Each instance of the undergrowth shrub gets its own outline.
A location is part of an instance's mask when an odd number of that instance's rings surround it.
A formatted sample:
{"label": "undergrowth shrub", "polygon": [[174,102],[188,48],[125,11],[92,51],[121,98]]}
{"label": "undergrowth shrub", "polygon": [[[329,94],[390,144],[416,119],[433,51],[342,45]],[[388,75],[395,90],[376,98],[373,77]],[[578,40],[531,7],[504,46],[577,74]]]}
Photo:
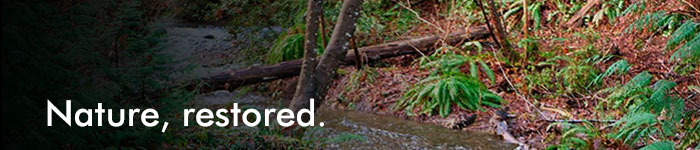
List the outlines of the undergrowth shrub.
{"label": "undergrowth shrub", "polygon": [[598,136],[599,132],[590,122],[584,122],[583,125],[579,125],[568,123],[553,123],[548,126],[548,130],[553,127],[558,126],[562,127],[562,135],[560,136],[560,140],[559,144],[551,145],[546,148],[548,150],[557,150],[580,149],[591,149],[592,139]]}
{"label": "undergrowth shrub", "polygon": [[[438,111],[440,116],[445,117],[450,113],[453,105],[457,105],[460,109],[480,110],[484,110],[481,105],[499,108],[501,104],[505,102],[501,97],[489,91],[478,79],[478,68],[473,58],[456,54],[451,51],[445,51],[450,48],[443,47],[432,55],[421,60],[421,68],[429,68],[433,70],[430,76],[416,83],[414,87],[408,90],[404,95],[394,106],[395,109],[404,109],[407,114],[411,115],[415,115],[413,112],[415,107],[420,107],[418,114],[431,114],[435,111]],[[492,70],[482,61],[478,60],[482,70],[493,81],[494,79]],[[467,75],[461,72],[458,68],[468,63],[472,75]],[[440,52],[441,50],[446,53]]]}
{"label": "undergrowth shrub", "polygon": [[673,33],[668,40],[666,45],[666,49],[676,49],[676,47],[679,47],[673,54],[670,59],[674,61],[679,61],[683,63],[688,63],[692,65],[700,65],[700,24],[692,21],[693,20],[688,20],[677,29]]}
{"label": "undergrowth shrub", "polygon": [[599,93],[610,93],[606,98],[599,102],[598,107],[607,110],[619,110],[624,112],[628,109],[618,109],[621,108],[627,108],[632,105],[634,105],[644,97],[646,93],[649,93],[648,89],[644,88],[651,82],[652,75],[646,71],[645,71],[638,74],[625,84],[620,86],[616,86],[604,89]]}
{"label": "undergrowth shrub", "polygon": [[[666,80],[657,80],[650,88],[649,86],[652,76],[646,71],[638,74],[624,85],[601,90],[607,92],[611,92],[611,94],[601,101],[598,107],[604,108],[603,112],[614,111],[620,111],[626,114],[612,126],[617,128],[608,136],[613,139],[618,140],[629,146],[633,146],[640,142],[644,143],[653,142],[659,142],[665,140],[671,140],[678,133],[683,131],[687,132],[692,131],[682,127],[684,122],[692,121],[692,118],[688,118],[685,111],[684,100],[669,93],[675,87],[677,83]],[[673,147],[673,142],[670,146]]]}
{"label": "undergrowth shrub", "polygon": [[274,43],[269,52],[266,56],[265,62],[269,64],[277,63],[279,62],[297,59],[302,58],[304,54],[304,38],[305,40],[304,34],[300,33],[290,34],[283,33]]}
{"label": "undergrowth shrub", "polygon": [[557,56],[540,64],[557,64],[556,61],[560,61],[565,64],[555,73],[555,76],[561,83],[560,87],[557,92],[560,93],[581,93],[586,90],[587,86],[590,81],[594,80],[597,75],[598,70],[591,65],[595,63],[595,61],[590,59],[584,60],[578,59],[574,57],[562,56]]}
{"label": "undergrowth shrub", "polygon": [[598,75],[591,81],[587,87],[589,87],[593,85],[597,85],[601,83],[603,79],[604,78],[614,74],[622,75],[627,73],[629,70],[630,66],[628,62],[626,60],[622,59],[621,59],[609,66],[604,73]]}

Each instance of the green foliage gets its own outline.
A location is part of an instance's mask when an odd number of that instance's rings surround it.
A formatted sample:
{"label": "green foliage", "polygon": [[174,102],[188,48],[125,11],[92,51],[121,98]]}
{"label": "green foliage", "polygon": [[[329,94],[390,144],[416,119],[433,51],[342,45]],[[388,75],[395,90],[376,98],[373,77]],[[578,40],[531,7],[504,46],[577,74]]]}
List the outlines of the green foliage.
{"label": "green foliage", "polygon": [[267,64],[271,64],[291,60],[302,58],[304,53],[304,38],[305,40],[304,34],[298,33],[296,34],[289,34],[291,35],[284,34],[278,39],[275,41],[270,51],[267,55],[265,60]]}
{"label": "green foliage", "polygon": [[663,11],[658,11],[660,12],[655,12],[643,15],[638,19],[631,24],[624,32],[641,31],[647,29],[650,31],[655,31],[665,29],[674,29],[679,26],[683,16],[679,14],[669,14]]}
{"label": "green foliage", "polygon": [[[637,102],[642,100],[646,97],[650,90],[644,87],[651,83],[652,76],[647,72],[649,71],[645,71],[638,74],[625,84],[621,86],[613,87],[602,90],[604,92],[611,92],[611,94],[599,104],[599,107],[604,107],[610,110],[615,110],[623,106],[626,108],[631,105],[636,104],[633,102]],[[622,109],[624,111],[628,109]]]}
{"label": "green foliage", "polygon": [[640,0],[638,1],[633,3],[628,6],[622,13],[622,15],[627,15],[627,14],[640,12],[645,10],[646,6],[646,0]]}
{"label": "green foliage", "polygon": [[417,18],[415,14],[397,4],[397,1],[385,0],[365,0],[362,5],[362,9],[360,14],[360,18],[358,18],[355,36],[356,37],[358,46],[378,44],[388,41],[395,40],[398,36],[403,34],[420,22]]}
{"label": "green foliage", "polygon": [[547,127],[548,129],[554,126],[562,126],[563,132],[560,138],[559,144],[549,146],[545,149],[549,150],[553,150],[584,149],[592,149],[587,140],[596,136],[598,132],[588,121],[583,125],[578,125],[567,123],[552,123]]}
{"label": "green foliage", "polygon": [[607,17],[609,23],[613,23],[615,18],[616,18],[623,15],[623,10],[625,7],[624,3],[626,2],[623,0],[610,0],[608,1],[604,1],[599,11],[594,14],[592,21],[593,23],[598,24],[600,20],[602,20],[604,16]]}
{"label": "green foliage", "polygon": [[399,100],[395,106],[398,109],[405,109],[408,114],[414,114],[411,112],[415,106],[422,106],[419,114],[430,114],[437,109],[442,117],[446,117],[452,109],[452,105],[455,104],[463,109],[480,110],[485,110],[479,106],[484,105],[499,108],[500,104],[505,102],[498,96],[489,91],[476,79],[458,72],[451,72],[449,73],[440,75],[432,76],[420,81],[411,89],[405,93],[403,97]]}
{"label": "green foliage", "polygon": [[626,60],[622,59],[614,63],[610,66],[608,68],[603,74],[600,74],[593,79],[594,80],[590,82],[588,86],[589,87],[592,85],[596,85],[600,83],[603,79],[604,78],[616,73],[616,74],[621,75],[626,74],[628,71],[630,67],[630,66]]}
{"label": "green foliage", "polygon": [[[453,105],[457,105],[460,109],[483,110],[482,105],[499,108],[501,104],[505,102],[497,95],[489,91],[478,79],[478,68],[475,61],[471,61],[466,57],[450,52],[443,54],[438,54],[441,52],[437,52],[431,56],[421,60],[421,68],[432,68],[433,72],[429,77],[416,83],[414,87],[407,91],[404,95],[394,106],[395,109],[404,109],[409,115],[413,115],[414,107],[420,107],[418,114],[432,114],[436,109],[442,117],[446,117],[451,110]],[[482,61],[478,61],[482,69],[493,82],[495,78],[490,68]],[[466,75],[459,71],[459,68],[467,63],[469,64],[471,75]],[[445,51],[447,48],[440,49]]]}
{"label": "green foliage", "polygon": [[[688,20],[675,31],[673,33],[669,39],[666,45],[666,49],[674,49],[680,45],[681,45],[676,52],[672,55],[670,59],[675,60],[682,60],[682,61],[697,65],[700,60],[700,29],[699,24],[692,21],[693,20]],[[685,41],[685,44],[682,45],[680,44]]]}
{"label": "green foliage", "polygon": [[357,71],[353,72],[349,75],[348,80],[345,87],[345,92],[354,91],[354,90],[359,88],[361,82],[370,83],[374,83],[374,81],[378,73],[376,69],[368,66],[366,66],[361,69]]}
{"label": "green foliage", "polygon": [[[487,64],[482,60],[476,57],[470,56],[459,55],[454,53],[450,51],[454,47],[443,47],[439,49],[438,48],[437,52],[427,57],[423,57],[419,59],[420,67],[422,69],[432,69],[431,75],[435,75],[441,73],[456,72],[460,72],[459,68],[465,64],[469,64],[470,75],[474,78],[479,78],[479,68],[482,70],[491,82],[491,83],[495,83],[495,76],[493,72]],[[477,67],[476,63],[480,64]]]}
{"label": "green foliage", "polygon": [[700,143],[697,141],[700,141],[700,122],[698,121],[693,122],[692,120],[693,120],[690,116],[685,119],[686,120],[687,120],[685,125],[686,129],[685,135],[683,139],[681,141],[681,146],[680,144],[681,149],[686,149],[693,145],[691,144],[695,144],[699,147],[694,148],[696,149],[700,148]]}
{"label": "green foliage", "polygon": [[555,90],[557,85],[560,83],[556,82],[554,70],[550,68],[546,68],[539,71],[533,70],[535,71],[526,70],[524,71],[525,77],[526,86],[528,89],[528,93],[532,94],[534,96],[544,95],[547,96],[551,96],[551,90]]}
{"label": "green foliage", "polygon": [[[627,145],[631,146],[641,141],[648,141],[652,137],[656,137],[662,140],[674,135],[678,132],[677,128],[685,115],[683,99],[677,98],[669,94],[670,90],[677,85],[674,82],[666,80],[659,80],[654,83],[651,88],[647,87],[651,79],[651,75],[645,71],[636,76],[626,84],[621,87],[615,92],[608,96],[607,100],[613,99],[618,104],[624,101],[626,103],[624,108],[628,113],[621,119],[612,126],[617,127],[617,132],[609,135],[614,139],[621,140]],[[619,105],[615,105],[612,109],[614,109]]]}
{"label": "green foliage", "polygon": [[[532,2],[528,2],[528,6],[527,10],[529,18],[533,21],[533,24],[532,29],[537,30],[539,29],[541,24],[542,24],[541,13],[542,8],[544,5],[544,1],[536,1]],[[519,12],[522,17],[521,18],[521,23],[523,23],[531,20],[523,20],[525,19],[523,15],[522,16],[523,2],[522,0],[517,0],[510,4],[508,7],[509,10],[503,15],[504,19],[508,19],[510,16],[514,15]]]}
{"label": "green foliage", "polygon": [[671,141],[658,141],[641,148],[640,150],[673,150],[674,148],[674,143]]}
{"label": "green foliage", "polygon": [[612,135],[612,138],[619,140],[623,140],[623,143],[630,145],[636,144],[639,139],[645,140],[650,138],[650,135],[654,135],[657,131],[657,128],[655,128],[658,122],[656,118],[657,115],[649,113],[643,112],[638,113],[634,113],[628,114],[617,122],[616,122],[615,126],[620,126],[618,132]]}
{"label": "green foliage", "polygon": [[665,49],[669,50],[671,49],[675,49],[681,42],[686,41],[693,39],[698,32],[698,23],[689,20],[682,24],[679,28],[675,30],[669,39],[667,41],[667,45],[666,43]]}
{"label": "green foliage", "polygon": [[562,81],[560,89],[567,93],[573,93],[580,92],[585,89],[589,82],[593,80],[597,75],[598,70],[590,64],[597,62],[591,59],[587,60],[581,60],[566,56],[557,56],[543,63],[557,64],[554,61],[563,61],[565,65],[557,72],[555,73],[555,77],[561,81]]}

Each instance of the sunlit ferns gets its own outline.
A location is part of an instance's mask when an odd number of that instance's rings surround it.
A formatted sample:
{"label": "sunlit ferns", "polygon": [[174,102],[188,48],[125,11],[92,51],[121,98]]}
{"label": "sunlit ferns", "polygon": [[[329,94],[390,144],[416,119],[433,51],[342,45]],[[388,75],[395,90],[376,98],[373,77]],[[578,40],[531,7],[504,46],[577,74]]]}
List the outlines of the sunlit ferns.
{"label": "sunlit ferns", "polygon": [[560,138],[559,144],[549,146],[545,149],[549,150],[570,149],[591,149],[590,144],[590,138],[594,138],[594,137],[598,136],[599,132],[590,122],[585,122],[581,125],[577,125],[569,123],[554,123],[550,124],[547,128],[548,130],[553,127],[558,126],[562,127],[563,132]]}
{"label": "sunlit ferns", "polygon": [[614,63],[610,66],[607,69],[603,74],[600,74],[593,79],[594,80],[589,83],[588,87],[599,84],[602,82],[603,78],[607,77],[614,74],[622,75],[627,73],[630,67],[630,66],[626,60],[622,59]]}
{"label": "sunlit ferns", "polygon": [[654,137],[657,139],[663,140],[676,134],[678,131],[677,127],[685,115],[683,99],[678,98],[672,95],[669,95],[669,91],[677,85],[674,82],[666,80],[658,80],[650,87],[648,87],[652,77],[647,71],[645,71],[637,75],[626,84],[620,87],[615,88],[616,90],[606,98],[607,104],[611,100],[614,104],[611,109],[619,108],[621,102],[625,104],[620,107],[628,113],[612,126],[617,127],[617,131],[609,135],[611,138],[620,140],[631,147],[641,141],[649,141]]}
{"label": "sunlit ferns", "polygon": [[[699,60],[700,56],[700,33],[699,24],[690,20],[688,20],[683,24],[675,31],[673,33],[667,42],[666,47],[664,47],[668,50],[672,50],[679,47],[677,51],[673,53],[670,59],[675,61],[678,60],[690,60],[689,62],[697,64]],[[681,43],[685,42],[685,44]]]}
{"label": "sunlit ferns", "polygon": [[[501,97],[488,90],[478,79],[478,73],[479,67],[475,64],[478,62],[480,67],[493,83],[495,78],[491,69],[481,60],[460,55],[458,55],[453,52],[448,52],[444,53],[436,52],[436,53],[420,61],[422,69],[429,68],[433,70],[430,76],[416,83],[414,87],[407,91],[401,99],[394,105],[394,109],[404,109],[407,114],[412,115],[417,115],[413,112],[415,107],[420,107],[418,114],[431,114],[437,110],[440,116],[445,117],[450,113],[453,105],[457,105],[460,109],[480,110],[484,110],[481,105],[499,108],[501,104],[506,102]],[[469,64],[470,72],[470,76],[460,72],[459,67],[465,64]]]}

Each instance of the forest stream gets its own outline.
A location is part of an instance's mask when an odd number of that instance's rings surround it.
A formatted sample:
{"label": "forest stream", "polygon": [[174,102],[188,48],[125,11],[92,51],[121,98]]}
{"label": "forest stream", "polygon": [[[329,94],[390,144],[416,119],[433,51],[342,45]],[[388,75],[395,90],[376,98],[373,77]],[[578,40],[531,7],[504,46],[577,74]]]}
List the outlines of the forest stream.
{"label": "forest stream", "polygon": [[[492,134],[466,131],[451,130],[441,126],[402,119],[394,116],[378,115],[361,112],[339,110],[323,105],[316,112],[316,122],[326,123],[322,130],[308,130],[306,134],[318,134],[322,137],[332,137],[346,133],[362,136],[361,142],[353,141],[331,144],[325,146],[330,149],[377,149],[504,149],[513,149],[516,145],[506,143],[497,136]],[[258,64],[244,61],[246,55],[240,54],[247,49],[246,45],[256,45],[245,42],[258,41],[273,42],[275,33],[281,32],[281,28],[277,27],[265,28],[249,33],[230,34],[226,28],[220,26],[185,23],[169,20],[158,21],[157,26],[166,31],[165,43],[163,52],[172,55],[177,62],[173,67],[184,67],[193,66],[190,72],[172,74],[177,81],[202,77],[215,73]],[[269,96],[246,92],[237,89],[231,92],[223,90],[200,94],[195,97],[193,103],[201,107],[215,107],[235,103],[244,106],[261,109],[266,108],[275,108],[288,105],[289,101],[276,101]],[[255,38],[241,39],[235,37],[247,37],[242,34],[251,35]],[[231,42],[235,40],[244,40],[241,42]],[[231,43],[242,43],[237,46]]]}

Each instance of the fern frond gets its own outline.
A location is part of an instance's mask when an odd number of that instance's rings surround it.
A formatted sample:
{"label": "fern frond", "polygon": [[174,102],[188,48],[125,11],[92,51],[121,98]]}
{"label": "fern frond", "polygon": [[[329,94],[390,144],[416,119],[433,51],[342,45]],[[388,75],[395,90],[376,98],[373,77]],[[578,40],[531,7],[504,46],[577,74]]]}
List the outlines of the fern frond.
{"label": "fern frond", "polygon": [[674,143],[671,141],[658,141],[641,148],[640,150],[673,150],[674,148]]}
{"label": "fern frond", "polygon": [[[443,117],[447,116],[450,112],[453,105],[457,105],[461,109],[484,110],[481,105],[492,107],[499,107],[504,101],[497,95],[489,91],[478,79],[478,73],[479,67],[476,63],[478,62],[481,68],[493,83],[495,79],[493,72],[484,62],[478,59],[474,60],[465,56],[458,55],[451,51],[448,51],[449,47],[442,47],[442,52],[438,52],[426,58],[420,60],[420,65],[421,69],[431,68],[433,72],[430,76],[416,83],[414,87],[407,91],[402,98],[400,98],[394,106],[394,109],[405,109],[409,115],[413,114],[413,110],[416,106],[421,109],[417,114],[431,114],[436,111]],[[463,66],[467,62],[471,74],[465,75],[459,71],[459,67]]]}
{"label": "fern frond", "polygon": [[646,100],[647,94],[649,90],[645,88],[651,81],[652,76],[648,71],[644,71],[638,74],[625,84],[621,86],[606,89],[602,90],[606,92],[611,91],[613,92],[603,101],[602,101],[600,106],[605,106],[611,109],[616,109],[620,106],[624,104],[624,106],[629,106],[630,104],[639,103],[639,102],[635,100]]}
{"label": "fern frond", "polygon": [[602,80],[602,79],[615,73],[617,73],[619,76],[628,72],[630,66],[626,60],[622,59],[618,61],[612,64],[604,73],[597,76],[595,78],[588,86],[599,84]]}
{"label": "fern frond", "polygon": [[623,144],[624,143],[631,146],[637,143],[641,139],[646,139],[657,132],[657,129],[653,127],[659,122],[656,119],[657,115],[649,113],[632,113],[627,115],[614,124],[614,126],[618,126],[619,128],[618,132],[613,134],[612,135],[614,139],[623,140]]}
{"label": "fern frond", "polygon": [[495,84],[496,80],[495,82],[495,77],[494,73],[491,69],[484,61],[480,60],[479,61],[479,62],[481,66],[481,70],[487,75],[490,80],[492,84]]}
{"label": "fern frond", "polygon": [[418,114],[431,114],[435,111],[439,112],[440,116],[445,117],[449,114],[452,106],[456,105],[463,109],[480,110],[484,110],[479,105],[484,105],[492,107],[499,107],[504,101],[498,96],[489,91],[476,79],[458,72],[454,72],[427,78],[417,83],[415,87],[406,92],[402,98],[394,105],[394,109],[405,109],[410,112],[414,106],[422,106],[422,110]]}
{"label": "fern frond", "polygon": [[304,35],[299,33],[295,34],[283,34],[276,40],[271,48],[271,51],[267,54],[266,59],[266,63],[277,63],[283,61],[291,60],[296,59],[303,57],[304,46],[303,48]]}
{"label": "fern frond", "polygon": [[564,132],[562,134],[560,139],[560,143],[557,145],[550,146],[546,149],[590,149],[588,142],[584,139],[590,138],[596,136],[597,131],[590,125],[590,122],[585,122],[584,125],[577,125],[569,123],[555,123],[551,124],[547,127],[548,129],[554,126],[561,126]]}
{"label": "fern frond", "polygon": [[669,50],[674,49],[682,42],[688,40],[692,39],[698,32],[698,23],[693,22],[692,20],[689,20],[684,23],[677,29],[676,29],[668,40],[665,49]]}
{"label": "fern frond", "polygon": [[696,64],[699,62],[697,61],[700,57],[700,34],[696,34],[696,35],[692,40],[688,41],[682,46],[672,55],[670,59],[675,60],[690,60],[691,64],[692,63],[694,62]]}

